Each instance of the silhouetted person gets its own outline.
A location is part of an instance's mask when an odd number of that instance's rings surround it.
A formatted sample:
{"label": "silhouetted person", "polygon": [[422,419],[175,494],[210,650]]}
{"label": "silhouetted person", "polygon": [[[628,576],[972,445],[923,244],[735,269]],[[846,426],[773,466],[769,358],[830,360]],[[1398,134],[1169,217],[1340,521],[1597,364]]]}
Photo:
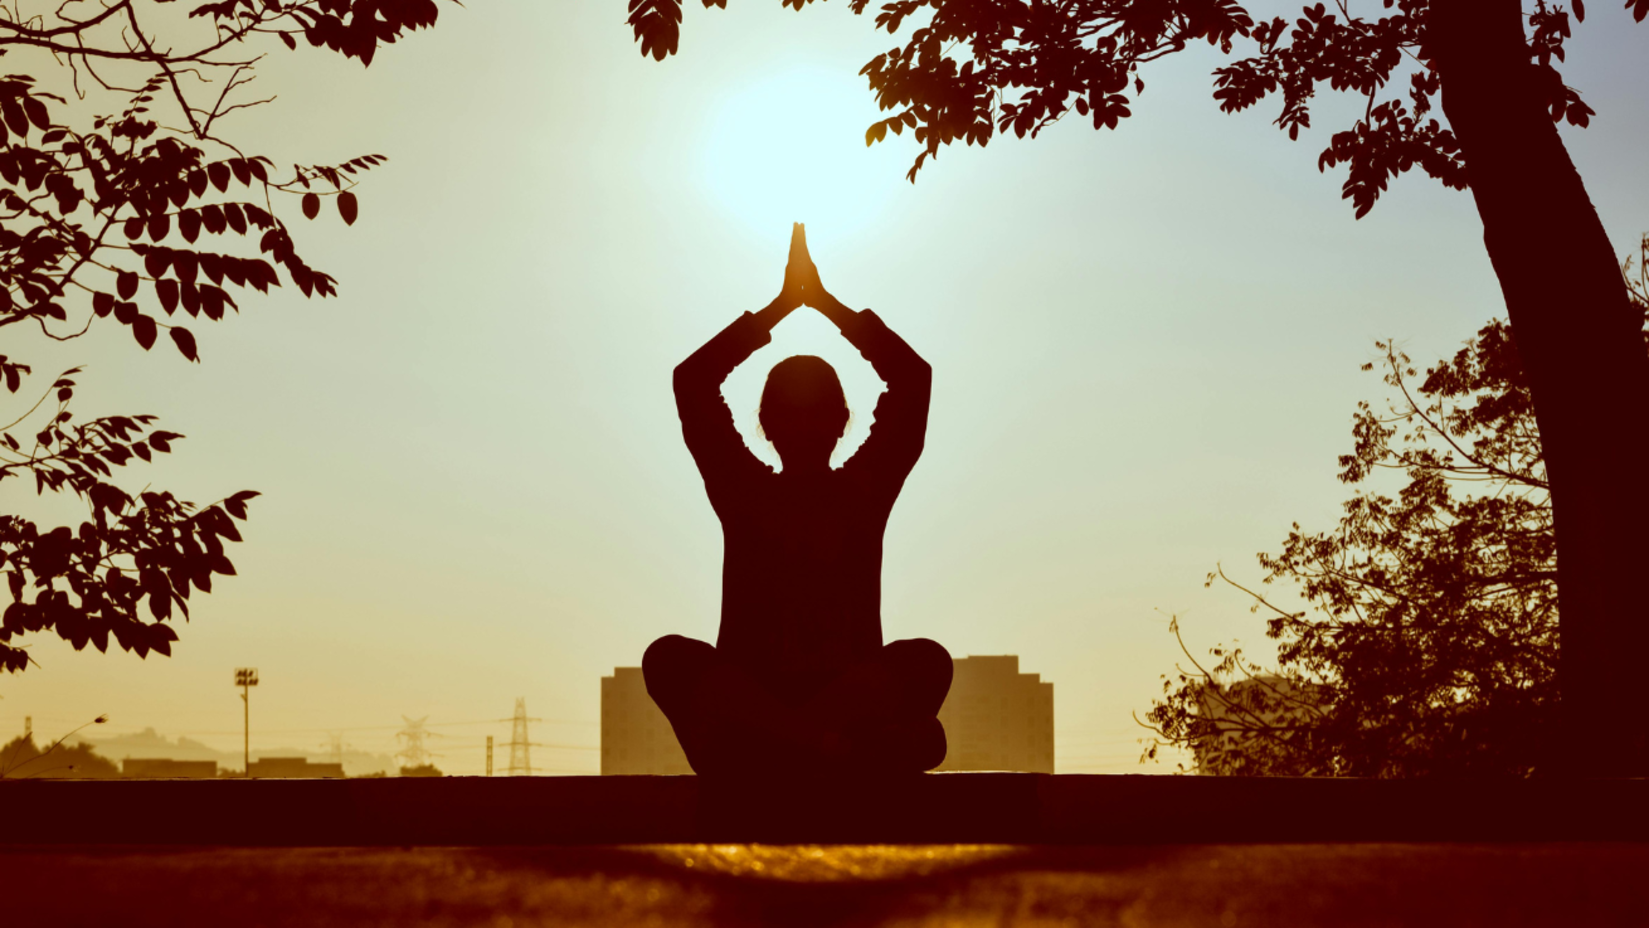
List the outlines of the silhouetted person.
{"label": "silhouetted person", "polygon": [[[782,294],[760,312],[744,314],[675,368],[674,387],[683,433],[724,531],[722,619],[716,646],[673,634],[651,644],[642,664],[649,693],[668,717],[695,771],[704,774],[752,773],[783,769],[868,773],[915,773],[936,767],[946,755],[945,735],[936,716],[951,683],[952,661],[945,648],[927,638],[882,643],[880,606],[883,533],[894,501],[923,448],[931,385],[931,367],[869,310],[853,312],[825,291],[806,249],[804,229],[796,225]],[[783,461],[779,473],[759,461],[743,443],[719,389],[730,372],[771,339],[770,329],[804,302],[832,321],[886,382],[867,441],[839,470],[828,464],[850,416],[835,369],[817,356],[792,356],[773,367],[762,394],[759,424]]]}

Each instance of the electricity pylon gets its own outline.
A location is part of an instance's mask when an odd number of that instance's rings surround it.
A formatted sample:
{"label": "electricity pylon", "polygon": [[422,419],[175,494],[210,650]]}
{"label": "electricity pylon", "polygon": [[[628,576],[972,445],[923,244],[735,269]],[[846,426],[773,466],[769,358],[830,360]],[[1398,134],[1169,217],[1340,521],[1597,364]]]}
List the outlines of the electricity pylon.
{"label": "electricity pylon", "polygon": [[397,733],[397,740],[405,743],[404,747],[395,755],[405,760],[404,767],[414,768],[430,765],[432,754],[425,748],[424,739],[439,734],[425,729],[424,725],[427,720],[427,716],[414,720],[403,715],[407,727]]}
{"label": "electricity pylon", "polygon": [[510,759],[508,776],[531,776],[530,748],[531,744],[528,733],[528,721],[542,721],[536,718],[529,719],[526,713],[524,697],[518,697],[515,704],[515,711],[512,720],[512,738],[510,744]]}
{"label": "electricity pylon", "polygon": [[333,762],[341,765],[343,761],[343,756],[346,749],[355,747],[343,741],[343,733],[338,731],[328,733],[328,740],[319,746],[327,750]]}

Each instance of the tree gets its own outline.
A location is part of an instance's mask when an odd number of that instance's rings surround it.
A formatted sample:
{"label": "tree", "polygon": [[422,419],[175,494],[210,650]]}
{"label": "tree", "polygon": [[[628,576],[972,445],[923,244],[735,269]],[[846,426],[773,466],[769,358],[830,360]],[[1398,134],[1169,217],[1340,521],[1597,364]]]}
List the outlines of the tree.
{"label": "tree", "polygon": [[[1297,584],[1310,609],[1289,612],[1217,571],[1210,575],[1252,595],[1255,609],[1268,612],[1267,636],[1278,642],[1278,670],[1259,668],[1237,648],[1215,647],[1208,667],[1185,652],[1192,669],[1178,671],[1145,718],[1162,742],[1193,750],[1199,770],[1222,774],[1380,776],[1463,775],[1529,775],[1548,772],[1563,743],[1576,744],[1558,716],[1559,608],[1552,496],[1528,375],[1508,325],[1495,320],[1452,358],[1427,370],[1418,388],[1410,388],[1417,371],[1390,342],[1381,343],[1385,382],[1398,396],[1382,411],[1362,402],[1353,418],[1354,450],[1341,458],[1340,480],[1358,487],[1334,531],[1306,533],[1296,522],[1278,554],[1259,556],[1265,584],[1281,580]],[[1407,480],[1395,497],[1363,488],[1378,474],[1399,471]],[[1649,282],[1640,265],[1633,291],[1642,319],[1649,319]],[[1649,356],[1649,340],[1640,333],[1640,350]]]}
{"label": "tree", "polygon": [[[65,745],[67,739],[87,726],[83,725],[73,732],[58,739],[42,750],[34,742],[32,733],[26,732],[0,747],[0,779],[94,778],[99,779],[118,778],[122,776],[120,769],[110,760],[100,755],[88,744]],[[99,716],[88,724],[105,724],[108,716]]]}
{"label": "tree", "polygon": [[[1235,0],[890,0],[875,15],[875,26],[892,34],[913,23],[905,43],[873,58],[862,71],[886,116],[867,129],[867,145],[909,128],[921,145],[910,178],[946,144],[987,144],[998,131],[1034,136],[1072,110],[1098,128],[1117,128],[1143,90],[1142,67],[1201,41],[1230,53],[1241,40],[1255,53],[1215,70],[1214,97],[1226,113],[1247,109],[1270,97],[1281,97],[1277,125],[1297,139],[1319,86],[1367,97],[1363,116],[1332,136],[1318,169],[1347,165],[1343,196],[1364,216],[1392,178],[1417,167],[1449,187],[1471,189],[1525,367],[1541,429],[1562,557],[1565,657],[1560,673],[1569,725],[1577,736],[1608,751],[1591,769],[1604,774],[1649,775],[1649,729],[1625,725],[1635,703],[1633,657],[1649,649],[1649,630],[1635,576],[1649,557],[1649,500],[1622,462],[1649,458],[1649,431],[1619,424],[1649,422],[1649,365],[1638,346],[1638,321],[1615,267],[1614,252],[1556,129],[1559,120],[1585,127],[1592,112],[1559,73],[1571,27],[1569,11],[1543,0],[1525,15],[1519,0],[1385,0],[1371,15],[1353,14],[1347,0],[1305,7],[1299,19],[1258,22]],[[630,23],[643,53],[661,59],[678,50],[681,0],[629,0]],[[1636,21],[1649,16],[1649,0],[1625,0]],[[848,0],[853,13],[864,14],[870,0]],[[781,0],[798,10],[812,0]]]}
{"label": "tree", "polygon": [[[124,0],[87,9],[75,0],[26,19],[12,6],[0,8],[0,53],[33,68],[0,80],[0,333],[35,326],[47,339],[73,340],[97,326],[123,325],[145,351],[164,333],[184,359],[199,361],[195,338],[178,314],[217,322],[251,290],[265,294],[285,277],[307,297],[334,295],[337,281],[302,260],[275,201],[293,196],[308,219],[318,216],[322,196],[332,197],[345,223],[357,217],[356,178],[385,159],[369,154],[335,166],[297,166],[283,180],[270,158],[245,153],[223,134],[226,116],[273,99],[245,99],[265,43],[306,44],[370,64],[379,46],[436,22],[435,0],[222,0],[175,13],[161,0]],[[0,565],[13,599],[0,620],[0,668],[17,673],[31,662],[18,637],[52,630],[81,650],[89,643],[105,651],[111,636],[127,651],[170,653],[173,615],[187,616],[191,589],[210,592],[212,574],[234,574],[223,543],[239,541],[250,490],[200,508],[161,490],[132,495],[113,483],[113,469],[166,452],[181,435],[155,428],[152,415],[109,416],[76,423],[70,410],[77,368],[58,377],[35,404],[0,429],[0,486],[16,487],[32,475],[35,492],[70,493],[86,504],[89,517],[78,526],[43,526],[17,515],[0,515]],[[33,369],[13,356],[0,355],[0,381],[15,396]],[[73,99],[41,88],[52,81],[73,91]],[[20,427],[34,432],[32,440],[12,434]]]}

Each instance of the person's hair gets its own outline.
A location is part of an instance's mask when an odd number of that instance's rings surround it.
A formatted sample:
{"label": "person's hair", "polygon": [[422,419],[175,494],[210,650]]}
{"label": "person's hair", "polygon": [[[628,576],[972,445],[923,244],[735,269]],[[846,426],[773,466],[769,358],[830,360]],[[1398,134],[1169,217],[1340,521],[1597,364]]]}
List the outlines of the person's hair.
{"label": "person's hair", "polygon": [[781,423],[810,430],[832,430],[839,434],[845,430],[849,412],[842,386],[834,368],[824,359],[810,355],[797,355],[782,360],[771,369],[763,389],[758,417],[764,435],[771,437],[774,424]]}

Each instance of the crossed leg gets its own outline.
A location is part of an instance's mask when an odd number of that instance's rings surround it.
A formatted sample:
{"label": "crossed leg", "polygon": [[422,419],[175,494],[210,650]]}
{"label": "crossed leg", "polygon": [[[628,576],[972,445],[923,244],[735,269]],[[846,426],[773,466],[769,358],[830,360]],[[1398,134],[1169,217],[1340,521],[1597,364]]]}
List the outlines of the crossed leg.
{"label": "crossed leg", "polygon": [[870,773],[913,773],[935,768],[946,755],[945,735],[936,715],[950,686],[953,665],[947,650],[927,638],[897,641],[850,667],[799,707],[782,702],[747,671],[724,658],[712,645],[674,634],[652,643],[642,661],[648,692],[669,719],[695,772],[722,775],[786,769]]}

